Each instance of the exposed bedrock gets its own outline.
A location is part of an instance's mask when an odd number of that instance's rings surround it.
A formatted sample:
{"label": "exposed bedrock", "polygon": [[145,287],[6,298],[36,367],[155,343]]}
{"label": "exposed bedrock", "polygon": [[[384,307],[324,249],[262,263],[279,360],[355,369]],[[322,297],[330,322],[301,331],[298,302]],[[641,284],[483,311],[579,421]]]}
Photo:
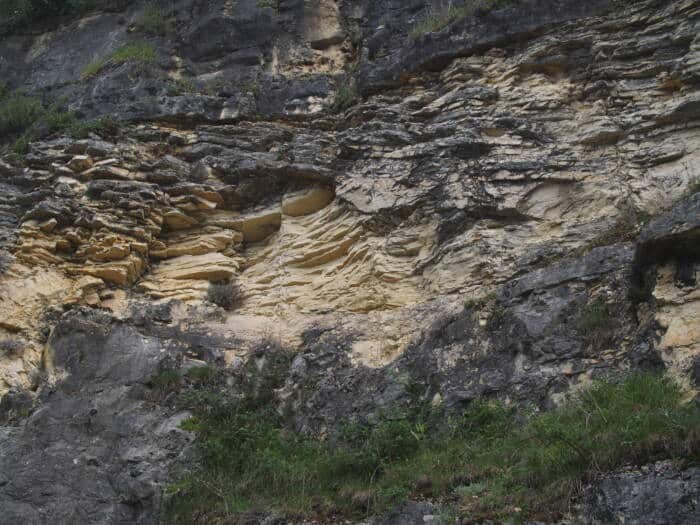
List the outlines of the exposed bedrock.
{"label": "exposed bedrock", "polygon": [[[189,459],[192,436],[178,426],[188,415],[157,395],[152,379],[161,372],[208,364],[236,377],[250,363],[264,371],[274,360],[260,351],[260,340],[273,340],[294,353],[275,373],[274,406],[294,430],[327,435],[345,420],[373,421],[384,409],[428,403],[455,411],[482,397],[543,411],[558,406],[569,391],[634,370],[666,372],[696,395],[700,379],[700,185],[700,3],[696,0],[625,2],[525,1],[460,19],[435,31],[411,32],[441,2],[293,0],[271,2],[179,0],[168,4],[169,32],[158,36],[139,32],[145,2],[122,2],[55,25],[0,36],[0,75],[8,85],[51,100],[62,95],[81,118],[119,118],[118,130],[76,138],[60,132],[32,141],[25,156],[3,152],[0,167],[0,523],[156,523],[172,470]],[[581,521],[593,523],[696,523],[698,470],[662,462],[626,468],[590,481],[577,507]],[[435,510],[426,502],[412,502],[370,523],[420,523]],[[148,64],[104,58],[134,39],[152,44],[156,58]],[[236,283],[236,307],[226,311],[207,300],[211,284]],[[86,66],[100,57],[107,61],[98,74],[80,76]],[[669,513],[645,511],[652,503]]]}

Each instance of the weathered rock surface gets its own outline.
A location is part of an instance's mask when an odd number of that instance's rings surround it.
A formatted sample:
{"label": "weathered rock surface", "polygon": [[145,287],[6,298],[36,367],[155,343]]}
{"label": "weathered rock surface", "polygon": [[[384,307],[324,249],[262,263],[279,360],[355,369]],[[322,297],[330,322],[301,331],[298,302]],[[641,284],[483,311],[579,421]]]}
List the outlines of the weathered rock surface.
{"label": "weathered rock surface", "polygon": [[[276,374],[275,404],[296,430],[326,433],[345,418],[372,420],[382,409],[425,401],[456,409],[485,396],[545,409],[555,406],[569,390],[630,370],[666,369],[696,393],[700,376],[699,206],[700,116],[698,109],[700,1],[526,2],[459,20],[435,33],[407,35],[437,1],[178,1],[167,4],[174,32],[151,37],[137,28],[145,2],[123,2],[37,34],[14,34],[0,38],[0,75],[13,87],[68,97],[71,108],[88,117],[108,115],[127,120],[118,131],[77,139],[56,135],[32,143],[26,156],[3,155],[0,166],[0,523],[155,523],[171,467],[186,456],[190,437],[177,428],[183,416],[155,395],[151,380],[157,372],[206,363],[236,371],[251,360],[261,370],[270,364],[257,343],[272,337],[296,354]],[[661,514],[641,511],[651,502],[668,508],[676,523],[696,522],[697,472],[659,464],[602,477],[587,493],[581,520],[664,524]],[[158,53],[154,64],[111,64],[93,78],[80,80],[81,68],[136,38],[150,41]],[[205,302],[210,282],[236,281],[242,304],[230,313]],[[367,523],[420,523],[434,512],[428,504],[415,503]],[[581,322],[593,306],[603,304],[610,317],[592,332]],[[354,85],[356,99],[345,111],[330,110],[330,103]]]}
{"label": "weathered rock surface", "polygon": [[678,524],[692,524],[700,521],[700,510],[697,487],[700,482],[700,469],[693,467],[681,471],[669,462],[661,462],[639,468],[631,468],[605,476],[592,487],[588,488],[585,498],[586,512],[591,517],[590,523],[615,524],[619,523]]}
{"label": "weathered rock surface", "polygon": [[109,315],[95,311],[75,312],[64,317],[55,327],[47,345],[51,354],[53,382],[43,386],[38,399],[39,407],[18,427],[3,427],[0,443],[0,506],[3,510],[1,522],[30,524],[57,523],[155,523],[168,466],[185,451],[190,437],[178,427],[186,415],[169,413],[147,401],[148,382],[158,370],[164,351],[160,341],[128,324],[113,321]]}

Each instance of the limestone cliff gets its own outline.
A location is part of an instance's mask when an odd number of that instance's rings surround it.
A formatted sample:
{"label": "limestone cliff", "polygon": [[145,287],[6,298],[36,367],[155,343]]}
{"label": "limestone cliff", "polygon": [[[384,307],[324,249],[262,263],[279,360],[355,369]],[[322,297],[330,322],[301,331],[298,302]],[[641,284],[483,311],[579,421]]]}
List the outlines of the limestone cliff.
{"label": "limestone cliff", "polygon": [[[0,40],[0,76],[10,89],[22,89],[47,101],[65,97],[69,110],[85,119],[109,116],[120,124],[77,139],[64,132],[38,134],[21,156],[7,150],[0,160],[0,459],[0,523],[155,523],[173,465],[189,462],[191,435],[178,426],[187,414],[151,398],[152,378],[165,367],[186,368],[205,363],[232,370],[254,361],[264,368],[259,341],[273,338],[297,355],[281,376],[273,403],[298,431],[326,434],[342,419],[365,418],[388,406],[410,406],[421,400],[455,409],[483,396],[544,409],[555,407],[569,390],[630,370],[665,370],[694,393],[700,381],[700,290],[696,279],[700,250],[700,3],[696,0],[615,2],[541,1],[504,2],[423,32],[414,29],[442,5],[439,1],[351,0],[177,0],[159,5],[164,30],[148,31],[143,14],[154,5],[135,0],[6,32]],[[683,500],[667,502],[672,521],[633,512],[615,483],[638,476],[651,493],[676,480],[665,463],[641,474],[624,472],[595,490],[619,491],[605,500],[614,522],[695,523],[699,515],[697,484]],[[206,299],[211,283],[236,282],[239,306],[227,312]],[[148,43],[153,60],[115,59],[115,52],[134,42]],[[603,308],[607,319],[592,332],[581,322],[592,308]],[[580,519],[600,519],[594,497]],[[395,523],[422,523],[429,510]]]}

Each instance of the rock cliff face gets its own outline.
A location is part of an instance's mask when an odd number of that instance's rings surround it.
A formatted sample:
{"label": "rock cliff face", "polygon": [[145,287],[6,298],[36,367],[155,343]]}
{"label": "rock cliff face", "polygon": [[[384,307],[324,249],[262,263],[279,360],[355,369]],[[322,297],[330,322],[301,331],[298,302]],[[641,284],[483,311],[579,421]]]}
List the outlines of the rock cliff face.
{"label": "rock cliff face", "polygon": [[[110,116],[120,121],[119,130],[78,139],[59,133],[32,142],[27,155],[3,155],[0,171],[0,523],[155,523],[172,466],[188,462],[190,435],[178,426],[187,415],[152,398],[152,379],[161,369],[206,363],[235,370],[251,360],[266,367],[258,342],[272,337],[296,353],[290,365],[280,372],[274,403],[297,431],[328,433],[343,418],[369,418],[383,408],[427,401],[455,409],[487,396],[544,409],[556,406],[568,391],[627,370],[666,370],[693,391],[700,382],[700,292],[696,277],[700,251],[700,2],[695,0],[623,2],[527,1],[476,12],[431,33],[411,31],[440,3],[424,1],[180,0],[166,4],[167,32],[153,35],[142,28],[144,2],[125,2],[44,28],[5,35],[0,41],[0,75],[10,86],[50,98],[65,97],[71,109],[86,118]],[[592,488],[581,507],[584,522],[697,523],[698,508],[697,469],[681,473],[664,464],[613,474]],[[236,282],[240,306],[227,312],[206,300],[210,282]],[[148,41],[157,54],[152,62],[110,60],[111,53],[134,40]],[[674,519],[638,513],[636,482],[645,494],[670,489],[658,498]],[[605,321],[587,329],[586,316],[596,308],[606,311]],[[423,523],[424,509],[415,515],[386,523]],[[101,59],[105,62],[95,75],[81,75],[87,65]]]}

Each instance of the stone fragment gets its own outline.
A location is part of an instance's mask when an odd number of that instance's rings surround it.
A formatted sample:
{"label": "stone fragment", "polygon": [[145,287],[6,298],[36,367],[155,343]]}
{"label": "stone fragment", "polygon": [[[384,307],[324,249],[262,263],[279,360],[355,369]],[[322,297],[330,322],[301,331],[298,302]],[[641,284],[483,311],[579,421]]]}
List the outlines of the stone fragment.
{"label": "stone fragment", "polygon": [[282,202],[282,213],[291,216],[300,216],[312,214],[330,204],[334,197],[333,191],[325,188],[313,188],[311,189],[302,191],[292,194],[286,195]]}
{"label": "stone fragment", "polygon": [[89,156],[83,155],[76,155],[66,164],[73,172],[79,173],[89,169],[93,166],[93,161]]}
{"label": "stone fragment", "polygon": [[245,215],[230,221],[231,227],[240,231],[243,235],[246,242],[253,242],[262,241],[278,230],[281,224],[281,214],[280,209],[265,210],[255,213]]}
{"label": "stone fragment", "polygon": [[54,218],[52,218],[40,224],[39,227],[44,233],[51,233],[56,227],[58,225],[58,221]]}

